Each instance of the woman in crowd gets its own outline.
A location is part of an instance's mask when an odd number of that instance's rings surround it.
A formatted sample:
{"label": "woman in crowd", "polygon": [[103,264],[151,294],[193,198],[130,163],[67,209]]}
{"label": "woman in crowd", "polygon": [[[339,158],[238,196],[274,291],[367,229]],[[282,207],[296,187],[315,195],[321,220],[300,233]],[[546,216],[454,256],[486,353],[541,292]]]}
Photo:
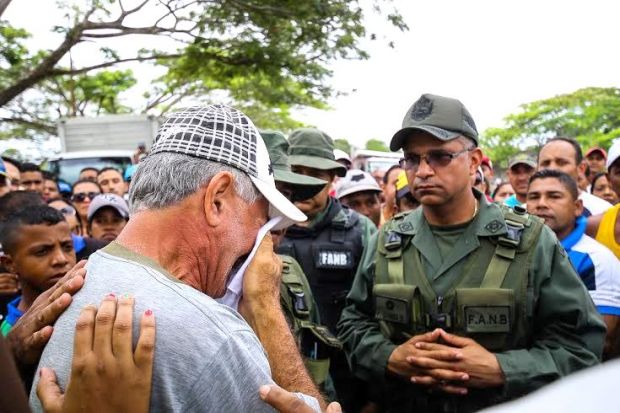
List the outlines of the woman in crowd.
{"label": "woman in crowd", "polygon": [[618,195],[614,192],[610,183],[608,173],[599,173],[592,179],[591,190],[592,194],[601,198],[609,202],[613,205],[619,202]]}

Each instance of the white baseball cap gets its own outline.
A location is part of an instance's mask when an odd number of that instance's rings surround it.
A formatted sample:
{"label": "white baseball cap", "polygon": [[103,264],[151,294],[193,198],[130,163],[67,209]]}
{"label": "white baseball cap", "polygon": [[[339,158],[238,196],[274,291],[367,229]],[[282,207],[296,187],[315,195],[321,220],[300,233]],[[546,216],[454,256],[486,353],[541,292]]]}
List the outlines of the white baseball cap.
{"label": "white baseball cap", "polygon": [[170,115],[159,129],[151,150],[151,155],[163,152],[180,153],[213,161],[238,169],[247,174],[255,186],[270,204],[269,217],[283,216],[283,218],[275,229],[283,229],[295,223],[306,221],[307,217],[292,203],[276,189],[273,172],[268,151],[258,130],[250,119],[239,110],[223,105],[218,104],[203,107],[195,106]]}
{"label": "white baseball cap", "polygon": [[607,156],[606,165],[607,170],[609,170],[610,166],[619,158],[620,158],[620,137],[614,140],[610,148],[609,149]]}
{"label": "white baseball cap", "polygon": [[338,199],[340,199],[348,195],[359,192],[367,191],[382,192],[376,180],[368,173],[358,169],[352,169],[347,171],[346,175],[337,182],[336,189],[336,195]]}

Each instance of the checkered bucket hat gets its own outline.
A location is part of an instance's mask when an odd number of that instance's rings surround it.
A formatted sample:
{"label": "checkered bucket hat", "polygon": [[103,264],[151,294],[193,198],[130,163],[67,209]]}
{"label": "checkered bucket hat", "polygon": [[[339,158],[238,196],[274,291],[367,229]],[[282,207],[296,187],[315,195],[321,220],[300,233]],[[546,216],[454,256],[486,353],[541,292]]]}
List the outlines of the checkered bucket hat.
{"label": "checkered bucket hat", "polygon": [[160,127],[151,149],[151,155],[163,152],[179,153],[220,163],[241,170],[249,176],[255,186],[270,203],[269,218],[280,216],[284,218],[276,229],[285,227],[297,222],[306,221],[306,216],[276,189],[273,174],[273,170],[265,144],[253,122],[243,113],[233,108],[220,104],[207,106],[193,107],[171,114]]}

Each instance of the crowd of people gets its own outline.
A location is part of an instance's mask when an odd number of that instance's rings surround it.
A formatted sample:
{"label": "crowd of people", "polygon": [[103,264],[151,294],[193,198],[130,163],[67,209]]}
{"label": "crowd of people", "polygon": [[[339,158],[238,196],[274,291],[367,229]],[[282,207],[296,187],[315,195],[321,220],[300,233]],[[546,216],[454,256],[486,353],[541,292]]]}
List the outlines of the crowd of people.
{"label": "crowd of people", "polygon": [[[503,174],[480,148],[474,119],[457,99],[425,94],[413,103],[390,142],[391,151],[403,151],[403,158],[386,171],[354,169],[349,154],[336,150],[329,134],[314,128],[295,129],[288,137],[279,131],[258,130],[245,114],[224,105],[193,107],[170,115],[160,128],[148,155],[144,147],[128,182],[123,170],[85,167],[70,186],[38,166],[4,157],[0,167],[0,306],[3,359],[16,364],[19,381],[7,367],[1,382],[17,390],[0,396],[0,401],[14,411],[74,411],[75,406],[94,411],[166,411],[403,412],[473,412],[524,396],[560,378],[620,355],[620,202],[620,140],[609,148],[582,148],[574,138],[559,136],[548,140],[535,154],[528,150],[511,158]],[[28,408],[24,392],[31,392]]]}

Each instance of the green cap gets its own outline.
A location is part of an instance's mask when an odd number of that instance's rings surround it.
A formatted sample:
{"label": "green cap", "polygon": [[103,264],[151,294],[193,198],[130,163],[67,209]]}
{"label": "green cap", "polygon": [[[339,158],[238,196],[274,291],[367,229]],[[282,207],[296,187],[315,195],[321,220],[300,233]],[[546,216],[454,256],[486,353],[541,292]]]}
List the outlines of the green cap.
{"label": "green cap", "polygon": [[341,177],[345,176],[346,172],[346,168],[335,160],[333,140],[326,134],[318,129],[310,128],[304,128],[293,131],[289,137],[290,148],[288,152],[291,165],[298,165],[323,170],[334,170],[337,175]]}
{"label": "green cap", "polygon": [[311,198],[322,190],[328,182],[312,177],[292,172],[290,166],[288,155],[289,144],[286,139],[284,134],[278,131],[265,130],[260,132],[268,151],[274,174],[274,180],[285,183],[290,185],[293,191],[292,201],[295,202]]}
{"label": "green cap", "polygon": [[391,151],[396,151],[402,148],[407,137],[414,131],[422,131],[428,133],[441,140],[446,141],[452,140],[462,136],[470,138],[478,145],[478,133],[473,118],[465,107],[460,101],[456,99],[429,94],[423,94],[411,107],[407,112],[402,123],[402,127],[392,138],[390,145]]}
{"label": "green cap", "polygon": [[509,169],[511,169],[515,166],[519,164],[523,164],[535,169],[537,166],[536,160],[527,153],[520,153],[510,158],[508,166]]}

